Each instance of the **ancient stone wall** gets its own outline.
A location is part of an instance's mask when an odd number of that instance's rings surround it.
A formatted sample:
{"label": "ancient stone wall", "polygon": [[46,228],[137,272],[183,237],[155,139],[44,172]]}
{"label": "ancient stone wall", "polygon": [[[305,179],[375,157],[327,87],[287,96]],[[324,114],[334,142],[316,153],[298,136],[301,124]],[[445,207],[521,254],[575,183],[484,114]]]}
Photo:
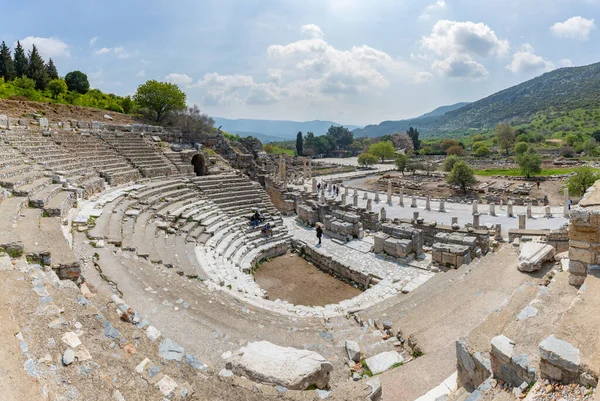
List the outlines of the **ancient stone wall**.
{"label": "ancient stone wall", "polygon": [[591,187],[590,187],[579,204],[570,211],[570,219],[568,231],[569,241],[569,283],[578,286],[583,284],[588,273],[588,269],[591,265],[595,266],[600,264],[600,181],[598,181]]}

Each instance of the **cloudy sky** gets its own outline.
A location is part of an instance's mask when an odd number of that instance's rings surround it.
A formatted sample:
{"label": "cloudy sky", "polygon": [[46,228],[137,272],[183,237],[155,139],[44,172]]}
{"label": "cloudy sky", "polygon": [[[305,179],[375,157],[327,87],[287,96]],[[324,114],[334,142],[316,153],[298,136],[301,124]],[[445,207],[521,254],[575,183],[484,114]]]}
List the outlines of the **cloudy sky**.
{"label": "cloudy sky", "polygon": [[600,36],[595,18],[600,15],[600,0],[265,0],[152,0],[100,1],[33,0],[25,2],[8,1],[3,4],[3,19],[0,25],[0,38],[12,47],[18,39],[26,46],[36,43],[44,57],[53,57],[61,75],[77,68],[87,73],[93,87],[120,95],[133,94],[138,85],[149,79],[175,82],[186,92],[189,104],[198,104],[203,111],[218,117],[306,120],[327,119],[346,124],[369,124],[387,120],[413,117],[439,106],[462,101],[472,101],[556,68],[589,64],[600,61],[597,44]]}

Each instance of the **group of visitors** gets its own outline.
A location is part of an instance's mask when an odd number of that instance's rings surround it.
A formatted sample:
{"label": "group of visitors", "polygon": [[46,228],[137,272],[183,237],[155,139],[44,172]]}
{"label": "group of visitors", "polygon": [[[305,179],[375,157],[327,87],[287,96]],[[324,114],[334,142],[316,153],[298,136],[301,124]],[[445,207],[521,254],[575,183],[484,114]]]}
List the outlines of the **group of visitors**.
{"label": "group of visitors", "polygon": [[[333,193],[336,197],[339,196],[339,185],[331,184],[325,182],[323,186],[324,190],[326,190],[330,193],[334,192]],[[322,186],[320,182],[317,185],[317,191],[320,192]]]}
{"label": "group of visitors", "polygon": [[[252,228],[256,228],[266,220],[264,215],[261,211],[256,210],[254,214],[250,217],[250,224]],[[271,224],[267,221],[261,229],[262,234],[266,237],[272,237],[273,235],[273,230]]]}

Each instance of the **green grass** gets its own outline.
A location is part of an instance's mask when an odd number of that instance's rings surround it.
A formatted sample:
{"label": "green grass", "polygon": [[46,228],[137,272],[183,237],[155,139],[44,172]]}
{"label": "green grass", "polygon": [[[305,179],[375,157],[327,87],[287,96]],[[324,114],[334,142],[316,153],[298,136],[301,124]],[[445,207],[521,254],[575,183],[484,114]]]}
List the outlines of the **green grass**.
{"label": "green grass", "polygon": [[[523,176],[520,169],[516,168],[514,169],[493,169],[475,170],[475,174],[481,176]],[[574,167],[570,168],[563,168],[543,169],[541,173],[537,176],[547,176],[563,174],[569,174],[578,170],[579,167]],[[596,169],[596,171],[600,171],[600,170]]]}

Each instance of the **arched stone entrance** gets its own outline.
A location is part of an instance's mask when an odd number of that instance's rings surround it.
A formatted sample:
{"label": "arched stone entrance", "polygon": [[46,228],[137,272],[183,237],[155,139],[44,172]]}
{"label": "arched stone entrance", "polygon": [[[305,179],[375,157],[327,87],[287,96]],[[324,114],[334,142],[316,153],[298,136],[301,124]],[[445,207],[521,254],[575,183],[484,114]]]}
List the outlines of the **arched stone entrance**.
{"label": "arched stone entrance", "polygon": [[196,156],[195,154],[191,160],[191,163],[194,167],[194,171],[197,177],[198,176],[202,176],[207,174],[208,170],[207,164],[205,158],[202,154],[197,154]]}

